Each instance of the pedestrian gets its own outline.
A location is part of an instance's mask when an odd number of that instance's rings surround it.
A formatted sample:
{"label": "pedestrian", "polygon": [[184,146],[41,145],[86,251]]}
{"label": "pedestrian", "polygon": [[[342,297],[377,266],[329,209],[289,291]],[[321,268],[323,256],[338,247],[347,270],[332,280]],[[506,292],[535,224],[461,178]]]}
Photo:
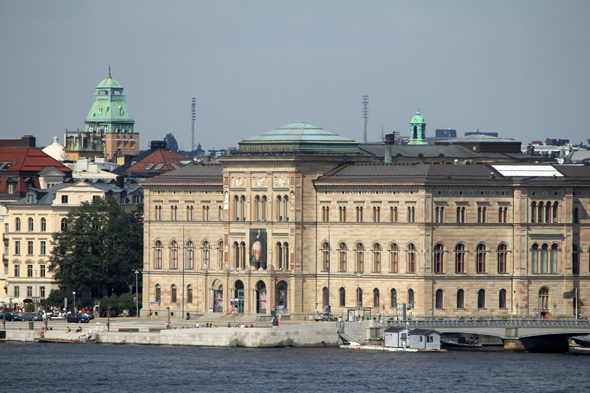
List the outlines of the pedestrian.
{"label": "pedestrian", "polygon": [[229,321],[227,326],[228,328],[232,326],[231,325]]}

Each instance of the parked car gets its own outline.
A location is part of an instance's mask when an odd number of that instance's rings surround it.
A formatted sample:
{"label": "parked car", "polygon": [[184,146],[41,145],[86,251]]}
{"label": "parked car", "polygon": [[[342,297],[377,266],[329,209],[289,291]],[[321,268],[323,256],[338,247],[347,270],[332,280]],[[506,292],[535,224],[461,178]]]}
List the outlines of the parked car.
{"label": "parked car", "polygon": [[317,314],[314,316],[314,320],[317,321],[337,321],[338,319],[337,317],[332,314],[327,313],[323,313],[321,314]]}
{"label": "parked car", "polygon": [[28,312],[30,313],[24,313],[23,316],[23,320],[26,321],[42,321],[42,318],[40,314],[36,313]]}
{"label": "parked car", "polygon": [[22,313],[17,313],[7,312],[9,313],[5,313],[5,317],[6,321],[22,321],[23,319]]}
{"label": "parked car", "polygon": [[67,322],[70,323],[89,323],[89,318],[85,316],[82,314],[68,314],[66,318]]}

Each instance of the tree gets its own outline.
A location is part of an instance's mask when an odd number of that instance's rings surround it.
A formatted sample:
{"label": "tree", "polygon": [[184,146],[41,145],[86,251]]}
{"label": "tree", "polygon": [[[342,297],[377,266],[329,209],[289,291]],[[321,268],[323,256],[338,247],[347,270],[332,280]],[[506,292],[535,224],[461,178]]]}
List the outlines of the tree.
{"label": "tree", "polygon": [[65,229],[53,234],[52,247],[48,270],[53,273],[55,280],[70,290],[80,293],[94,289],[101,295],[119,294],[129,291],[129,285],[136,283],[134,270],[142,267],[143,229],[142,207],[129,213],[119,206],[113,197],[95,198],[91,203],[83,202],[80,207],[73,210],[67,216]]}
{"label": "tree", "polygon": [[178,152],[178,144],[176,140],[176,139],[172,133],[167,133],[164,139],[164,140],[166,143],[167,148],[175,152]]}

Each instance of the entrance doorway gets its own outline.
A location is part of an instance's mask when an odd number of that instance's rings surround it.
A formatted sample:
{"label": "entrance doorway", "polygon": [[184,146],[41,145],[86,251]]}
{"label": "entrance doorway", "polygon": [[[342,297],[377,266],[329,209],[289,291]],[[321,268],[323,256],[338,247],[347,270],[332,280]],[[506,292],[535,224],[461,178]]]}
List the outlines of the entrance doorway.
{"label": "entrance doorway", "polygon": [[239,300],[238,301],[237,305],[238,313],[239,314],[243,314],[244,312],[244,286],[243,281],[239,280],[235,282],[235,291],[234,298]]}
{"label": "entrance doorway", "polygon": [[259,281],[256,285],[257,301],[257,307],[256,312],[259,314],[266,314],[267,302],[267,295],[266,286],[264,282],[263,281]]}
{"label": "entrance doorway", "polygon": [[213,312],[219,313],[223,312],[223,290],[222,286],[219,286],[218,289],[214,289],[214,299],[213,297],[214,303],[213,308]]}

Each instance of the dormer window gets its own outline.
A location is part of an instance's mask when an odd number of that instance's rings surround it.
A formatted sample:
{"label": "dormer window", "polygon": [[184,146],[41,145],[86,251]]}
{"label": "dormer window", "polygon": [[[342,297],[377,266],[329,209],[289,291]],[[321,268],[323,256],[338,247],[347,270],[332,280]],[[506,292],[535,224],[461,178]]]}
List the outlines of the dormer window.
{"label": "dormer window", "polygon": [[158,164],[155,168],[155,170],[158,170],[162,168],[163,166],[163,164]]}
{"label": "dormer window", "polygon": [[120,109],[120,115],[123,115],[124,113],[123,108],[122,107],[118,108]]}
{"label": "dormer window", "polygon": [[179,169],[179,167],[174,163],[173,163],[170,165],[176,169]]}
{"label": "dormer window", "polygon": [[15,190],[15,183],[10,182],[10,183],[7,184],[7,193],[10,194],[14,194]]}
{"label": "dormer window", "polygon": [[148,170],[153,169],[151,168],[155,165],[153,164],[148,164],[146,168],[146,170]]}
{"label": "dormer window", "polygon": [[67,204],[68,202],[68,195],[63,195],[62,194],[61,199],[62,204]]}
{"label": "dormer window", "polygon": [[99,107],[98,109],[98,113],[99,115],[102,114],[102,108]]}

